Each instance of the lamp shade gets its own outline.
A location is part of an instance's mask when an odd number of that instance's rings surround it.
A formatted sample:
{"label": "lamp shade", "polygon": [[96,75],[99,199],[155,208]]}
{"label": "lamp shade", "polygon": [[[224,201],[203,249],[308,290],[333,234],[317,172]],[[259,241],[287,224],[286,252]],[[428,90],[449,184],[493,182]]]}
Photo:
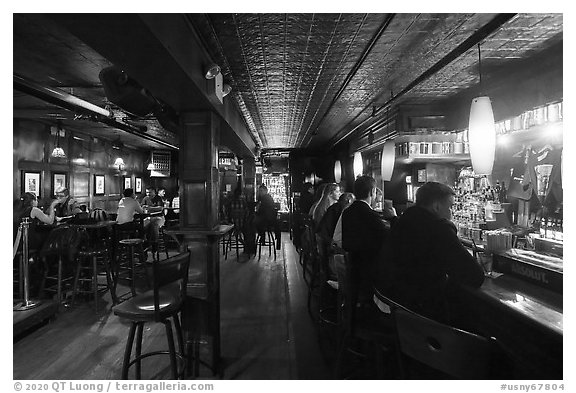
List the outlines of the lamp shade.
{"label": "lamp shade", "polygon": [[473,98],[471,106],[468,131],[470,155],[474,172],[477,175],[488,175],[492,173],[494,161],[495,153],[496,136],[493,113],[490,99],[486,96]]}
{"label": "lamp shade", "polygon": [[334,174],[335,182],[340,184],[342,172],[341,162],[338,160],[336,160],[334,166]]}
{"label": "lamp shade", "polygon": [[363,171],[363,162],[361,152],[357,152],[355,153],[354,154],[353,165],[353,169],[354,177],[356,178],[361,175],[362,175]]}
{"label": "lamp shade", "polygon": [[390,181],[392,176],[393,171],[395,162],[395,143],[391,140],[389,140],[384,143],[382,152],[381,163],[381,175],[383,181]]}

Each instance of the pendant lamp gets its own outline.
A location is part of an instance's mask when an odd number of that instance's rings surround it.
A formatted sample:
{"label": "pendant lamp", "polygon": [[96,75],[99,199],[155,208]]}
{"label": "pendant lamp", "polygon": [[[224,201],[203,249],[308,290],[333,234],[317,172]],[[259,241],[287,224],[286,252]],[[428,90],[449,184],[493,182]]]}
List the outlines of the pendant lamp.
{"label": "pendant lamp", "polygon": [[51,154],[52,157],[59,158],[64,158],[67,156],[66,155],[59,143],[60,138],[60,134],[62,131],[60,122],[58,122],[58,124],[56,128],[55,145],[55,146]]}
{"label": "pendant lamp", "polygon": [[336,160],[334,166],[334,174],[335,182],[340,184],[342,172],[341,164],[340,160]]}
{"label": "pendant lamp", "polygon": [[361,175],[363,174],[363,165],[362,156],[360,152],[355,152],[354,155],[353,164],[353,168],[354,178],[356,178]]}
{"label": "pendant lamp", "polygon": [[[472,163],[473,170],[476,175],[488,175],[492,173],[495,155],[496,135],[493,112],[491,102],[489,97],[482,95],[472,100],[470,112],[468,134],[470,154]],[[479,62],[480,87],[482,90],[481,67],[480,44],[478,44]]]}
{"label": "pendant lamp", "polygon": [[395,144],[393,140],[389,140],[384,143],[382,152],[381,163],[381,175],[383,181],[390,181],[392,176],[393,171],[395,162]]}

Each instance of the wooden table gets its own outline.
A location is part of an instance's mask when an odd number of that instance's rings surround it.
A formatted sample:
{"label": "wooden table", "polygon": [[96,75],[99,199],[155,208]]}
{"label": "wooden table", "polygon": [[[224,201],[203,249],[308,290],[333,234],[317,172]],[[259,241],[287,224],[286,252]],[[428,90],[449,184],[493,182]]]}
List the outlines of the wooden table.
{"label": "wooden table", "polygon": [[211,229],[199,229],[181,228],[177,226],[166,228],[164,232],[176,239],[181,249],[188,248],[192,253],[192,259],[189,270],[187,289],[187,297],[182,314],[182,325],[188,349],[192,346],[198,347],[200,342],[204,342],[203,337],[208,337],[212,343],[210,364],[202,363],[211,369],[214,374],[221,374],[220,303],[220,281],[219,270],[220,258],[218,245],[220,238],[228,233],[233,229],[235,225],[217,225]]}

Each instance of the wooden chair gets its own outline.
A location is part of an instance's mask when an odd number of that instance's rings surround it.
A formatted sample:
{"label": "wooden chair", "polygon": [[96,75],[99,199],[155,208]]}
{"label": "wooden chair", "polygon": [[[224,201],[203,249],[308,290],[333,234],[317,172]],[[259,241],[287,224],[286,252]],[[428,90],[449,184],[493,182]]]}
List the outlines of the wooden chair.
{"label": "wooden chair", "polygon": [[[127,380],[130,367],[135,364],[136,368],[135,374],[137,379],[141,379],[141,360],[150,356],[168,354],[170,358],[172,378],[177,379],[185,369],[185,365],[179,370],[177,359],[184,363],[186,358],[184,354],[184,344],[179,316],[186,294],[186,287],[188,276],[188,270],[190,262],[190,251],[187,251],[161,261],[154,260],[151,264],[152,268],[151,278],[152,282],[152,290],[138,295],[118,305],[113,308],[114,314],[131,322],[129,334],[126,344],[121,377]],[[141,353],[144,325],[148,322],[164,323],[168,344],[168,350]],[[172,321],[175,327],[178,342],[179,352],[176,352],[172,328]],[[136,346],[134,359],[132,357],[132,347],[136,334]]]}
{"label": "wooden chair", "polygon": [[[391,319],[383,315],[374,309],[366,309],[365,305],[356,304],[357,294],[353,293],[355,289],[350,281],[348,253],[334,255],[334,267],[337,275],[339,304],[338,309],[338,325],[341,331],[335,368],[335,376],[337,380],[343,378],[343,365],[346,354],[351,354],[357,357],[368,359],[367,367],[372,367],[374,375],[381,376],[384,372],[384,359],[386,354],[390,354],[394,347],[395,336],[394,329]],[[363,344],[363,352],[353,345],[358,343]]]}
{"label": "wooden chair", "polygon": [[[485,379],[490,376],[493,356],[496,348],[494,339],[490,339],[437,322],[405,309],[393,308],[392,312],[398,338],[399,348],[402,354],[444,374],[448,377],[460,379]],[[404,360],[401,356],[401,369],[405,378],[407,368]],[[429,375],[423,377],[428,379]]]}

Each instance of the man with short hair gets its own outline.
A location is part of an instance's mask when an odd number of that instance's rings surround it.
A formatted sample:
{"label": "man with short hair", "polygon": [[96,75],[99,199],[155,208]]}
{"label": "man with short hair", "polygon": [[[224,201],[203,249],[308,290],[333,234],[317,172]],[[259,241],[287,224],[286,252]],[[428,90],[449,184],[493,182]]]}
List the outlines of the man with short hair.
{"label": "man with short hair", "polygon": [[142,202],[142,206],[152,215],[144,220],[144,227],[147,231],[149,240],[154,243],[157,242],[160,232],[160,227],[164,226],[165,220],[163,210],[164,205],[161,197],[156,194],[156,189],[152,187],[148,187],[146,190],[146,195]]}
{"label": "man with short hair", "polygon": [[135,198],[134,190],[132,188],[128,188],[123,191],[123,198],[118,202],[117,218],[116,220],[118,224],[123,224],[133,222],[135,213],[143,213],[143,209],[139,203]]}
{"label": "man with short hair", "polygon": [[57,221],[60,221],[59,218],[72,216],[82,212],[76,201],[70,195],[68,188],[62,187],[55,191],[56,198],[59,202],[55,207],[55,214]]}
{"label": "man with short hair", "polygon": [[450,281],[476,288],[482,285],[484,278],[483,271],[481,267],[458,239],[456,229],[451,220],[451,208],[454,202],[454,191],[446,185],[435,182],[428,182],[418,189],[416,196],[416,204],[405,211],[392,227],[387,244],[378,259],[377,288],[394,300],[415,312],[441,322],[451,322],[452,318],[449,314],[446,298],[447,285]]}
{"label": "man with short hair", "polygon": [[371,302],[373,291],[372,279],[374,272],[375,258],[385,241],[387,229],[385,224],[377,212],[372,209],[371,204],[376,195],[376,182],[373,177],[364,175],[357,178],[354,184],[354,193],[356,200],[342,212],[341,218],[342,232],[342,248],[349,253],[349,281],[354,287],[352,293],[358,293],[358,302],[364,303]]}

